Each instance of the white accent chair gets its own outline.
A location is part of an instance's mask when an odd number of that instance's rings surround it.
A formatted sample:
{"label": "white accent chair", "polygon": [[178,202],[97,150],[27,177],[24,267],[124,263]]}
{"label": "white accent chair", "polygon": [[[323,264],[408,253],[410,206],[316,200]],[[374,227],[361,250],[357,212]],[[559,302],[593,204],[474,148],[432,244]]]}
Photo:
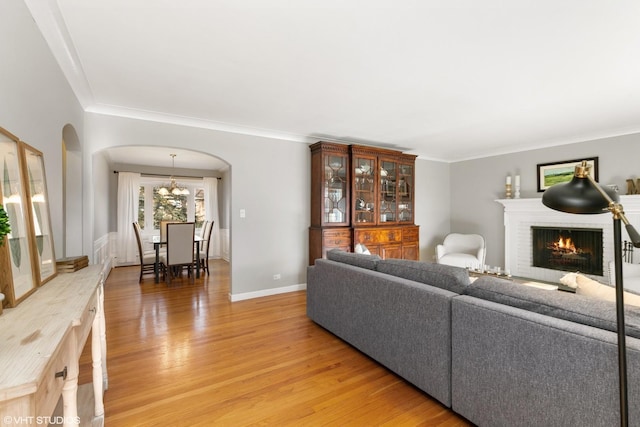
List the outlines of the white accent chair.
{"label": "white accent chair", "polygon": [[482,268],[485,262],[486,252],[485,240],[481,235],[475,234],[468,234],[452,233],[446,236],[442,244],[437,245],[436,250],[436,257],[437,263],[467,268],[477,269]]}

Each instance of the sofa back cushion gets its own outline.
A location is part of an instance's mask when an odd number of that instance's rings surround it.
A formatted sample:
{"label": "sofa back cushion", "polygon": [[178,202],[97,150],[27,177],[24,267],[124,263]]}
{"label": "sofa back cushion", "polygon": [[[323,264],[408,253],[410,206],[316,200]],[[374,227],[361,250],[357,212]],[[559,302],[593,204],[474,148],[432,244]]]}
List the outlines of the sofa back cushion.
{"label": "sofa back cushion", "polygon": [[377,265],[381,258],[377,255],[358,254],[344,251],[337,249],[333,249],[328,251],[327,252],[327,259],[334,261],[352,265],[371,270],[376,270]]}
{"label": "sofa back cushion", "polygon": [[468,271],[464,268],[440,264],[408,260],[394,259],[387,259],[378,261],[377,270],[384,273],[426,284],[460,294],[469,286],[470,281]]}
{"label": "sofa back cushion", "polygon": [[[466,294],[475,297],[570,321],[614,332],[617,332],[616,306],[614,302],[596,299],[568,292],[544,290],[533,287],[521,285],[511,281],[487,276],[480,278],[467,288]],[[625,317],[626,335],[640,339],[640,308],[632,306],[625,306]]]}

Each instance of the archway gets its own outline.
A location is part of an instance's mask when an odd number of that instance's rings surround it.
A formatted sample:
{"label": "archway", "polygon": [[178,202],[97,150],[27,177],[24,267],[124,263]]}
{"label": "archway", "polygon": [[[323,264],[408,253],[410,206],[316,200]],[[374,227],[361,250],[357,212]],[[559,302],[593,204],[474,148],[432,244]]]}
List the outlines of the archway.
{"label": "archway", "polygon": [[[211,153],[172,147],[160,146],[114,146],[95,153],[93,161],[94,165],[103,163],[110,171],[121,172],[136,172],[142,174],[144,182],[168,181],[169,176],[175,175],[179,184],[181,177],[185,178],[183,184],[189,183],[188,177],[218,177],[217,197],[218,201],[219,219],[216,233],[220,250],[219,257],[230,262],[230,243],[231,167],[229,163]],[[108,210],[107,218],[109,218],[108,231],[117,232],[117,180],[118,174],[110,173],[108,189],[95,193],[96,203]],[[148,232],[155,233],[152,227],[142,233],[147,237]],[[145,187],[144,190],[145,200],[149,189]],[[176,158],[172,160],[171,154],[176,154]],[[171,166],[175,159],[175,167]]]}
{"label": "archway", "polygon": [[77,236],[83,236],[83,217],[82,194],[83,196],[82,180],[77,178],[82,176],[82,152],[80,142],[74,127],[69,124],[64,126],[62,133],[62,152],[63,208],[63,230],[62,257],[77,256],[83,255],[83,241]]}

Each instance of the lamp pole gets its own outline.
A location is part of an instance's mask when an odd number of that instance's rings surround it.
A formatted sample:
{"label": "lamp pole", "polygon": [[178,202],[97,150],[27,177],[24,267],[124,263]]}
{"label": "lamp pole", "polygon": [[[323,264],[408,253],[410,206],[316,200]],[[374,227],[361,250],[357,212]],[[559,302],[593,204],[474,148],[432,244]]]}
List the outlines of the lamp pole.
{"label": "lamp pole", "polygon": [[626,345],[624,302],[623,269],[621,227],[621,223],[625,224],[626,229],[633,246],[640,247],[640,235],[626,217],[621,204],[617,202],[618,196],[614,190],[602,188],[590,174],[590,167],[585,160],[580,165],[576,166],[573,179],[569,183],[554,185],[545,192],[541,200],[545,206],[564,212],[579,214],[599,214],[608,210],[613,216],[614,238],[614,257],[616,308],[617,328],[620,419],[620,424],[624,427],[628,426],[627,356]]}
{"label": "lamp pole", "polygon": [[614,248],[614,258],[616,301],[617,333],[618,349],[618,361],[620,420],[621,427],[628,427],[628,394],[627,381],[626,338],[624,304],[623,269],[622,256],[621,222],[625,223],[631,239],[636,245],[638,241],[637,231],[632,227],[624,214],[622,205],[614,201],[593,178],[590,174],[586,173],[586,177],[589,181],[600,193],[609,204],[607,209],[613,214]]}
{"label": "lamp pole", "polygon": [[627,381],[626,341],[625,330],[624,302],[623,297],[622,253],[621,224],[621,219],[614,214],[614,253],[616,301],[617,325],[618,353],[620,409],[620,421],[622,427],[628,427],[628,404]]}

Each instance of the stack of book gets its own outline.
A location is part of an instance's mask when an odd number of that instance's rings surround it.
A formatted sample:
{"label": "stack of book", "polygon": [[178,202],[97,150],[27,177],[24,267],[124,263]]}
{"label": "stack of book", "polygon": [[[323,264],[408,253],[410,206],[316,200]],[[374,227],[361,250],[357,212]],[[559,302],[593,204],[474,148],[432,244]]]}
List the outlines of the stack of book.
{"label": "stack of book", "polygon": [[85,254],[85,256],[71,257],[56,260],[57,269],[59,273],[68,273],[77,271],[83,268],[88,266],[89,262],[88,258]]}

